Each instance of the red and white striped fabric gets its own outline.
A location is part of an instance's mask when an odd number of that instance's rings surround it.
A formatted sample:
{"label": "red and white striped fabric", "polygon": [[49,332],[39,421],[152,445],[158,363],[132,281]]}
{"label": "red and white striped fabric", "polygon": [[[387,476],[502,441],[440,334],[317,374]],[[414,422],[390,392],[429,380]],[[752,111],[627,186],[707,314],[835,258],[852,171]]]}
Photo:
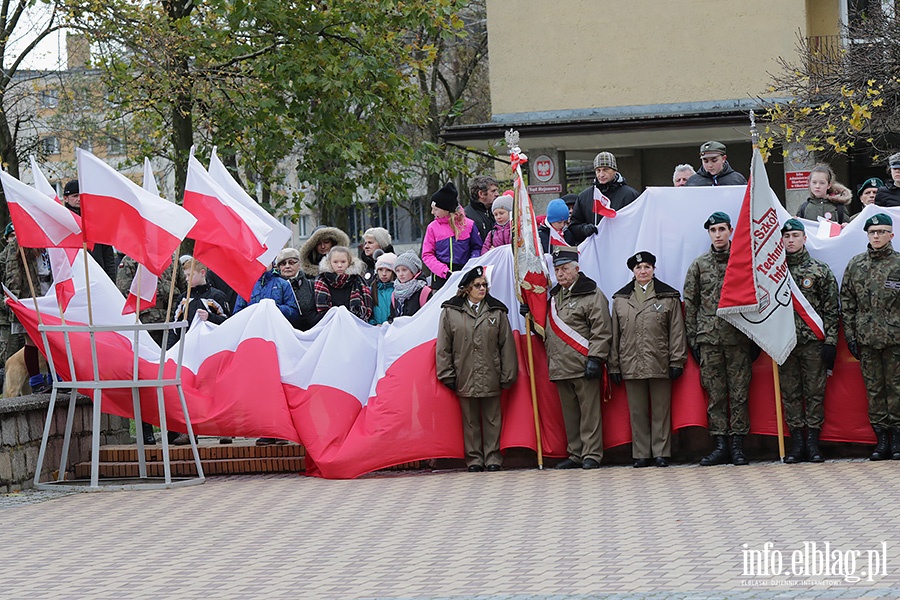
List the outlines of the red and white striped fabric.
{"label": "red and white striped fabric", "polygon": [[292,234],[291,230],[270,214],[257,203],[240,185],[217,156],[215,146],[210,159],[209,174],[231,197],[249,210],[262,221],[271,228],[270,232],[264,235],[261,242],[265,248],[264,253],[256,258],[268,269],[282,248],[290,241]]}
{"label": "red and white striped fabric", "polygon": [[550,310],[549,317],[552,329],[557,336],[568,345],[584,356],[588,356],[589,350],[589,340],[572,328],[561,319],[558,314],[556,304],[556,298],[552,297],[550,303]]}
{"label": "red and white striped fabric", "polygon": [[593,212],[596,214],[604,217],[615,218],[617,214],[615,210],[611,208],[611,204],[609,198],[604,195],[596,186],[594,186],[593,203]]}
{"label": "red and white striped fabric", "polygon": [[569,245],[564,238],[562,232],[555,229],[552,225],[548,225],[549,229],[549,241],[551,246],[569,246]]}
{"label": "red and white striped fabric", "polygon": [[816,232],[816,237],[822,239],[839,236],[842,230],[840,224],[820,216],[817,218],[819,225]]}
{"label": "red and white striped fabric", "polygon": [[824,324],[822,318],[811,305],[796,282],[791,274],[790,279],[792,290],[792,303],[795,311],[813,332],[819,340],[825,340]]}
{"label": "red and white striped fabric", "polygon": [[514,179],[513,191],[514,195],[512,222],[512,243],[516,276],[518,284],[516,299],[529,307],[535,329],[543,336],[547,318],[547,296],[549,288],[549,275],[543,255],[534,209],[524,181],[521,166],[528,158],[515,147],[511,153],[511,161]]}
{"label": "red and white striped fabric", "polygon": [[[155,306],[158,286],[158,276],[145,267],[139,264],[129,290],[123,310],[123,314],[132,314],[139,311],[139,305],[141,311]],[[149,158],[145,157],[143,179],[143,189],[155,195],[160,196]]]}
{"label": "red and white striped fabric", "polygon": [[249,299],[254,284],[269,266],[257,260],[266,253],[265,241],[272,232],[272,228],[239,202],[211,177],[193,155],[189,159],[184,201],[185,208],[198,219],[189,236],[195,240],[194,257],[213,271],[245,299]]}
{"label": "red and white striped fabric", "polygon": [[[60,307],[64,311],[75,294],[74,284],[72,277],[72,265],[77,253],[77,249],[47,248],[50,261],[53,281]],[[34,157],[30,157],[35,189],[58,204],[62,204],[56,191],[43,174]],[[79,216],[66,209],[76,220],[80,229],[82,221]]]}
{"label": "red and white striped fabric", "polygon": [[196,222],[195,218],[183,208],[143,189],[89,152],[79,149],[75,153],[78,170],[82,217],[86,239],[90,242],[108,244],[136,260],[159,276],[170,263],[174,252]]}
{"label": "red and white striped fabric", "polygon": [[20,247],[35,248],[66,247],[80,248],[83,243],[81,228],[71,212],[52,198],[13,177],[4,171],[0,171],[0,178],[9,210],[10,217],[15,228],[17,241]]}

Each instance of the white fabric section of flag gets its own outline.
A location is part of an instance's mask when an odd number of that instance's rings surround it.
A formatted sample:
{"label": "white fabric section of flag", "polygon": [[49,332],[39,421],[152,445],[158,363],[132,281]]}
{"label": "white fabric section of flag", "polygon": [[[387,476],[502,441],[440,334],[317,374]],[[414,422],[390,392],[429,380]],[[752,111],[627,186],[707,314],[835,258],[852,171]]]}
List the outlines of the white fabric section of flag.
{"label": "white fabric section of flag", "polygon": [[50,197],[13,177],[4,171],[0,171],[0,178],[7,202],[11,204],[17,204],[32,219],[34,223],[53,244],[58,244],[70,235],[81,233],[81,229],[70,211],[62,205],[55,201]]}
{"label": "white fabric section of flag", "polygon": [[145,156],[143,177],[142,184],[142,188],[147,191],[156,196],[159,196],[159,191],[153,172],[152,165],[149,158]]}
{"label": "white fabric section of flag", "polygon": [[[146,268],[140,265],[137,270],[136,275],[131,284],[129,292],[130,296],[140,297],[140,305],[142,308],[149,308],[155,304],[159,277]],[[145,157],[143,179],[143,189],[156,196],[159,196],[159,190],[153,173],[152,166],[149,159]]]}
{"label": "white fabric section of flag", "polygon": [[[514,176],[514,213],[516,232],[516,238],[522,246],[514,249],[514,256],[517,278],[521,287],[530,289],[534,286],[531,282],[535,274],[546,278],[548,274],[542,256],[542,250],[532,203],[525,184],[521,166],[517,166]],[[540,294],[545,290],[534,290],[534,292]]]}
{"label": "white fabric section of flag", "polygon": [[33,156],[30,156],[30,164],[34,181],[34,186],[36,190],[42,193],[56,202],[61,203],[56,190],[49,182],[41,170],[36,160]]}
{"label": "white fabric section of flag", "polygon": [[[735,230],[728,267],[717,314],[744,333],[780,365],[786,360],[796,344],[796,333],[790,276],[786,262],[786,256],[778,214],[769,186],[764,162],[758,150],[754,148],[751,164],[751,174],[748,186],[748,195],[750,222]],[[739,292],[748,283],[745,277],[752,277],[756,303],[741,305],[731,300],[730,291],[735,290],[735,297],[744,298]],[[752,262],[750,274],[739,270],[745,259],[738,253],[750,251]],[[737,236],[749,236],[749,244]]]}
{"label": "white fabric section of flag", "polygon": [[826,238],[835,237],[841,234],[841,226],[833,221],[821,217],[817,217],[818,223],[818,227],[816,233],[816,237],[820,238]]}
{"label": "white fabric section of flag", "polygon": [[217,156],[215,146],[210,159],[209,175],[235,200],[248,209],[272,229],[260,240],[266,251],[256,259],[266,266],[271,265],[280,250],[290,241],[292,234],[291,230],[261,207],[234,179],[225,166]]}
{"label": "white fabric section of flag", "polygon": [[558,314],[556,302],[556,297],[551,297],[550,304],[550,311],[548,315],[552,327],[555,333],[568,345],[586,357],[589,352],[589,340],[572,328],[561,319]]}
{"label": "white fabric section of flag", "polygon": [[567,246],[569,245],[564,238],[561,232],[557,230],[551,225],[548,224],[549,228],[549,237],[551,246]]}
{"label": "white fabric section of flag", "polygon": [[795,310],[810,328],[819,340],[824,340],[825,336],[824,325],[823,319],[815,310],[802,292],[801,288],[797,284],[792,275],[789,274],[793,295],[793,305]]}
{"label": "white fabric section of flag", "polygon": [[[75,292],[73,280],[72,265],[68,252],[61,248],[46,248],[50,260],[52,276],[57,295],[64,311]],[[49,182],[41,170],[35,158],[31,155],[30,160],[35,189],[57,203],[61,204],[57,192]]]}
{"label": "white fabric section of flag", "polygon": [[228,207],[244,221],[261,246],[265,246],[265,241],[272,232],[272,228],[270,224],[264,221],[229,192],[216,180],[212,177],[195,157],[191,156],[189,160],[186,189],[206,196],[215,198],[224,206]]}

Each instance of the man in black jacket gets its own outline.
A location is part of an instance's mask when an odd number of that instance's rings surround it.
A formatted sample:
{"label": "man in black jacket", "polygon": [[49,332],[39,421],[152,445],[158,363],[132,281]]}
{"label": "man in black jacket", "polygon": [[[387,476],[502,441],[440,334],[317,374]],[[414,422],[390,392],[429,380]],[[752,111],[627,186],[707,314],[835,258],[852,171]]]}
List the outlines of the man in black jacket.
{"label": "man in black jacket", "polygon": [[477,176],[472,179],[469,185],[470,201],[465,210],[466,216],[474,222],[483,241],[487,235],[496,224],[491,209],[492,202],[499,196],[499,183],[491,176]]}
{"label": "man in black jacket", "polygon": [[625,178],[619,173],[615,156],[609,152],[600,152],[594,159],[595,178],[591,186],[582,191],[578,196],[572,211],[569,229],[574,238],[573,243],[578,244],[597,232],[597,225],[603,217],[594,211],[594,189],[599,190],[610,202],[610,209],[619,210],[632,202],[639,196],[639,192],[627,184]]}
{"label": "man in black jacket", "polygon": [[878,188],[875,199],[874,204],[883,207],[893,207],[900,206],[900,152],[890,155],[888,172],[892,176],[885,186]]}
{"label": "man in black jacket", "polygon": [[686,186],[747,185],[747,180],[743,175],[735,171],[727,161],[726,146],[718,141],[708,141],[700,146],[700,156],[702,165],[697,173],[688,179]]}

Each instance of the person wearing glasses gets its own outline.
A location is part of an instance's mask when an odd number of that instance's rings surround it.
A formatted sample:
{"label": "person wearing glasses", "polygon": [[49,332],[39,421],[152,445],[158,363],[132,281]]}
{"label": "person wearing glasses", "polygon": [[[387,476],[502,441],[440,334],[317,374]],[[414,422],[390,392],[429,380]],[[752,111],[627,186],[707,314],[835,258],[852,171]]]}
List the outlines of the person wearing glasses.
{"label": "person wearing glasses", "polygon": [[316,306],[313,280],[304,277],[301,272],[301,254],[297,249],[289,247],[281,250],[277,256],[275,262],[276,269],[281,277],[290,283],[299,314],[288,319],[294,328],[305,331],[313,327],[320,319]]}
{"label": "person wearing glasses", "polygon": [[442,304],[436,348],[436,377],[458,396],[462,415],[465,458],[469,472],[498,471],[502,469],[503,456],[500,451],[501,413],[501,391],[512,386],[517,377],[518,363],[515,345],[508,317],[508,308],[500,301],[490,295],[483,267],[478,266],[465,273],[459,284],[456,296]]}
{"label": "person wearing glasses", "polygon": [[900,460],[900,347],[896,333],[900,327],[900,254],[893,249],[891,241],[893,237],[892,218],[883,212],[869,218],[864,225],[869,241],[866,251],[853,257],[847,265],[842,281],[840,296],[845,335],[850,353],[860,361],[860,367],[867,391],[870,422],[876,434],[877,444],[869,460]]}

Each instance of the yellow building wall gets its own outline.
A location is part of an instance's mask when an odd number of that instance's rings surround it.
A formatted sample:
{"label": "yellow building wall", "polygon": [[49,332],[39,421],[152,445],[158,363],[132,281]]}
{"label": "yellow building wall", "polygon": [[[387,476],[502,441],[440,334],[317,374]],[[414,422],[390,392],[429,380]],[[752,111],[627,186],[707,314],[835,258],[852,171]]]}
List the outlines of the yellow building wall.
{"label": "yellow building wall", "polygon": [[839,0],[806,0],[807,12],[807,35],[811,37],[814,36],[836,36],[840,35],[840,11]]}
{"label": "yellow building wall", "polygon": [[[690,0],[678,2],[659,0],[487,0],[492,110],[496,114],[727,100],[732,99],[746,100],[766,92],[779,55],[794,59],[796,35],[807,35],[808,19],[807,4],[821,4],[804,0]],[[837,18],[837,0],[820,0],[823,5],[833,6]],[[828,17],[815,20],[817,32]]]}

